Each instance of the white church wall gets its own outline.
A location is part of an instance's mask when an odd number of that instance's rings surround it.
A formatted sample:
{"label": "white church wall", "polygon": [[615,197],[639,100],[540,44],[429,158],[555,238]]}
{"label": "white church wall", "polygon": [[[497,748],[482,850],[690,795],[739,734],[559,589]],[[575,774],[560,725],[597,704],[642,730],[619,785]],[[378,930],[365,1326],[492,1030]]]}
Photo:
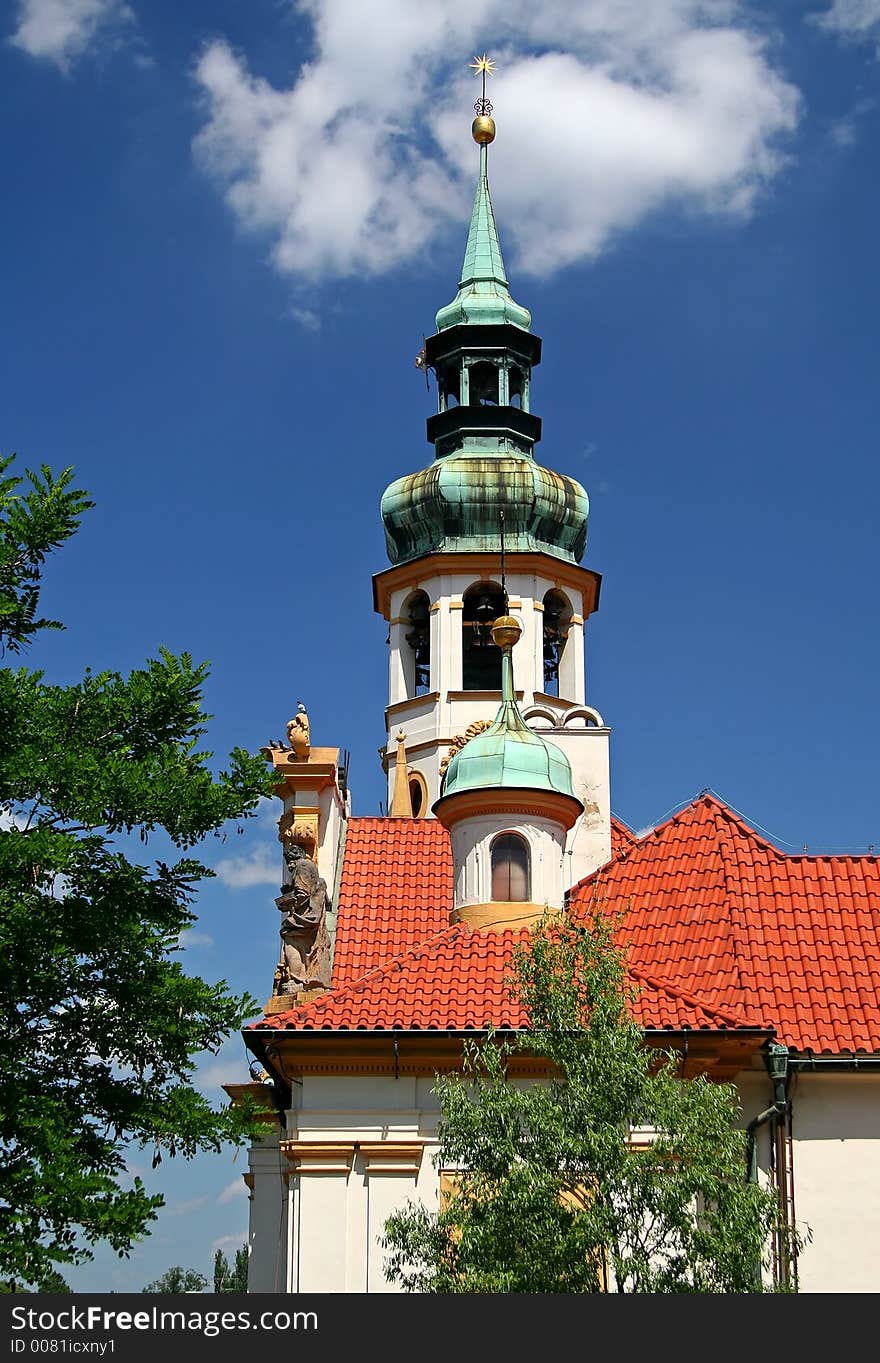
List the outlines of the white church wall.
{"label": "white church wall", "polygon": [[[386,1292],[398,1290],[384,1279],[382,1237],[387,1216],[415,1197],[434,1211],[438,1206],[440,1177],[434,1162],[439,1111],[431,1077],[316,1076],[304,1079],[299,1110],[289,1114],[288,1137],[330,1152],[287,1175],[289,1165],[272,1137],[250,1151],[251,1216],[249,1292]],[[877,1292],[880,1278],[880,1075],[846,1075],[797,1075],[792,1083],[795,1210],[799,1227],[810,1226],[814,1236],[799,1258],[799,1279],[801,1292]],[[762,1070],[738,1076],[744,1125],[770,1104],[771,1088]],[[769,1137],[766,1125],[759,1131],[758,1160],[761,1178],[768,1175]],[[284,1246],[290,1241],[289,1269]]]}
{"label": "white church wall", "polygon": [[249,1186],[249,1236],[248,1291],[252,1293],[276,1293],[284,1291],[287,1283],[287,1199],[286,1162],[280,1151],[278,1133],[273,1133],[269,1138],[250,1147],[247,1181]]}
{"label": "white church wall", "polygon": [[[313,1148],[315,1155],[302,1154],[289,1178],[290,1262],[285,1291],[372,1293],[399,1290],[384,1277],[385,1252],[381,1244],[386,1218],[416,1195],[429,1201],[439,1185],[430,1155],[436,1147],[438,1107],[431,1083],[414,1077],[306,1076],[299,1094],[300,1106],[288,1115],[287,1139],[296,1141],[299,1152]],[[271,1215],[273,1209],[265,1198],[259,1209],[252,1203],[252,1217]]]}
{"label": "white church wall", "polygon": [[843,1074],[825,1075],[802,1073],[796,1076],[792,1088],[796,1220],[811,1227],[813,1238],[799,1257],[799,1279],[802,1292],[880,1292],[880,1074]]}

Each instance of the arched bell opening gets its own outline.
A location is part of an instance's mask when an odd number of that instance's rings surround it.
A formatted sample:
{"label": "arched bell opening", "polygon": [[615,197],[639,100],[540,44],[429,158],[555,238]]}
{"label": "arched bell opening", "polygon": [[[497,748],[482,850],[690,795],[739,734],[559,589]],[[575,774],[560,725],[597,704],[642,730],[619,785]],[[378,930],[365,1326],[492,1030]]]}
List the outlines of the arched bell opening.
{"label": "arched bell opening", "polygon": [[524,398],[525,384],[525,378],[522,370],[518,366],[512,365],[508,369],[508,401],[509,405],[525,410]]}
{"label": "arched bell opening", "polygon": [[468,400],[470,406],[487,405],[497,406],[499,402],[499,370],[496,365],[488,361],[480,361],[469,368]]}
{"label": "arched bell opening", "polygon": [[494,620],[505,613],[505,597],[499,584],[482,581],[468,589],[463,598],[462,621],[462,684],[464,690],[501,690],[501,651],[491,639],[491,630]]}
{"label": "arched bell opening", "polygon": [[493,840],[490,850],[491,868],[491,901],[518,902],[529,902],[531,898],[531,872],[529,847],[524,837],[513,833],[502,833]]}
{"label": "arched bell opening", "polygon": [[445,365],[437,371],[439,410],[444,411],[458,405],[461,401],[461,375],[460,366],[456,363]]}
{"label": "arched bell opening", "polygon": [[571,604],[567,597],[557,589],[550,589],[543,598],[543,689],[546,694],[559,696],[560,669],[563,664],[563,657],[566,646],[573,612]]}
{"label": "arched bell opening", "polygon": [[407,598],[402,611],[405,620],[403,669],[406,682],[406,694],[409,699],[428,691],[430,687],[430,601],[425,591],[416,591]]}

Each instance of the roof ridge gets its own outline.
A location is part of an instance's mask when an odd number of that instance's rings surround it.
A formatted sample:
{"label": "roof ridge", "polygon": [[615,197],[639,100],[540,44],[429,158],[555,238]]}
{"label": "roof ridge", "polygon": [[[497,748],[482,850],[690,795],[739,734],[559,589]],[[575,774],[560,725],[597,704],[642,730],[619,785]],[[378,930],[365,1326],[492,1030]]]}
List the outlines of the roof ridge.
{"label": "roof ridge", "polygon": [[[692,817],[702,808],[709,810],[715,816],[721,814],[737,827],[740,832],[779,857],[788,859],[796,857],[802,860],[805,854],[790,854],[783,851],[768,839],[761,836],[751,824],[716,793],[706,788],[637,838],[629,829],[632,841],[616,851],[598,868],[582,878],[571,887],[571,892],[598,878],[605,869],[612,865],[623,861],[637,850],[649,845],[649,840],[660,838],[684,817]],[[866,859],[871,859],[871,854],[866,854]],[[623,822],[612,815],[612,819]]]}
{"label": "roof ridge", "polygon": [[[628,967],[628,974],[654,988],[659,990],[691,1007],[695,1007],[712,1017],[717,1018],[731,1025],[753,1027],[757,1025],[748,1021],[745,1015],[710,1004],[701,996],[684,989],[664,977],[652,974],[638,967]],[[766,1028],[766,1030],[775,1030],[775,1028]]]}
{"label": "roof ridge", "polygon": [[635,844],[638,840],[631,826],[627,824],[624,820],[612,812],[610,815],[610,822],[612,826],[616,826],[619,832],[625,835],[630,844]]}
{"label": "roof ridge", "polygon": [[653,836],[658,837],[677,822],[683,815],[695,812],[700,803],[717,804],[723,808],[727,808],[719,798],[707,791],[703,791],[639,837],[631,833],[632,842],[617,850],[600,866],[582,878],[571,887],[569,894],[591,882],[597,880],[605,870],[614,864],[622,862],[649,844],[648,840]]}
{"label": "roof ridge", "polygon": [[[294,1005],[283,1013],[270,1015],[279,1022],[295,1013],[298,1019],[311,1016],[325,1010],[333,1003],[343,1000],[365,988],[368,983],[389,972],[392,968],[403,969],[403,963],[416,958],[425,950],[438,944],[445,939],[452,941],[457,936],[468,936],[471,930],[467,923],[459,922],[448,927],[367,971],[356,979],[336,988],[332,987],[311,1002],[301,1005]],[[261,1027],[267,1022],[265,1013],[262,1019],[248,1025],[248,1029]]]}
{"label": "roof ridge", "polygon": [[744,892],[740,877],[736,873],[738,866],[737,856],[728,824],[732,821],[739,824],[739,819],[729,813],[726,806],[720,802],[713,815],[721,849],[721,866],[726,904],[736,967],[739,978],[738,984],[741,989],[756,989],[751,935],[744,917],[742,898]]}

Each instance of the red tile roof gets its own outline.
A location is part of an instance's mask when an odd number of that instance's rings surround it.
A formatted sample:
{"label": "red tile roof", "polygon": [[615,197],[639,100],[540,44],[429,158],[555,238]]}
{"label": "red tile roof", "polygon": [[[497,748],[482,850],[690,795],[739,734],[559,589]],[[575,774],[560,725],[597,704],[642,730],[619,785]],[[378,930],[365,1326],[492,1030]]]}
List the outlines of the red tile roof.
{"label": "red tile roof", "polygon": [[776,1030],[779,1039],[794,1049],[822,1052],[880,1052],[880,860],[873,856],[790,856],[778,850],[715,796],[705,795],[634,843],[571,892],[572,910],[583,909],[595,893],[613,910],[625,912],[621,935],[630,945],[630,964],[693,994],[710,1008],[742,1010],[748,1000],[748,1012]]}
{"label": "red tile roof", "polygon": [[625,823],[612,813],[610,821],[611,827],[611,847],[613,855],[627,847],[632,845],[637,841],[633,832]]}
{"label": "red tile roof", "polygon": [[338,899],[333,974],[334,987],[346,986],[383,963],[426,941],[448,927],[453,890],[452,856],[448,831],[435,819],[357,817],[348,822]]}
{"label": "red tile roof", "polygon": [[[314,1031],[388,1030],[483,1031],[492,1025],[497,1029],[524,1028],[527,1015],[508,990],[515,944],[528,939],[527,929],[484,934],[460,922],[343,987],[337,987],[310,1004],[264,1019],[256,1028]],[[633,1014],[645,1028],[671,1030],[760,1028],[760,1024],[730,1010],[709,1011],[704,1004],[668,983],[654,979],[639,970],[631,973],[639,993]]]}
{"label": "red tile roof", "polygon": [[[690,1029],[766,1028],[794,1049],[821,1052],[880,1051],[880,862],[874,857],[794,857],[781,853],[715,797],[705,795],[638,841],[617,819],[612,860],[572,891],[571,912],[585,914],[593,895],[624,916],[619,937],[629,943],[631,974],[640,991],[636,1015],[645,1028]],[[339,896],[332,991],[312,1003],[255,1023],[254,1027],[298,1030],[462,1030],[522,1026],[525,1019],[506,991],[513,945],[524,933],[477,933],[464,924],[447,926],[452,898],[452,865],[448,834],[436,820],[357,818],[349,821]]]}

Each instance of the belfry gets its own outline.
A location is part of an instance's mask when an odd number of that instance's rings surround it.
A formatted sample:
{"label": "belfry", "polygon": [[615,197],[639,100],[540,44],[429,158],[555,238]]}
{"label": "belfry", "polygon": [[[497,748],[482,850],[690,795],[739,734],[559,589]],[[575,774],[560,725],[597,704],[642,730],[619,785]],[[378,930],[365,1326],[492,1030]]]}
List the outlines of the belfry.
{"label": "belfry", "polygon": [[574,478],[539,465],[534,453],[543,425],[532,409],[533,372],[541,360],[541,339],[531,330],[531,314],[511,296],[489,188],[488,155],[497,130],[486,95],[478,102],[472,133],[479,146],[479,173],[458,292],[436,315],[436,332],[427,339],[420,363],[435,380],[437,410],[426,423],[435,458],[428,467],[398,478],[385,491],[381,504],[390,567],[374,577],[374,604],[389,624],[389,681],[386,762],[389,778],[388,808],[394,799],[395,737],[405,731],[413,815],[428,818],[442,794],[445,767],[462,739],[493,722],[501,697],[502,651],[491,635],[495,619],[510,614],[522,635],[516,650],[516,700],[526,725],[546,735],[566,757],[581,810],[561,850],[564,890],[610,856],[609,733],[597,708],[587,704],[584,656],[584,626],[599,604],[600,576],[580,564],[586,547],[589,503],[586,491]]}

